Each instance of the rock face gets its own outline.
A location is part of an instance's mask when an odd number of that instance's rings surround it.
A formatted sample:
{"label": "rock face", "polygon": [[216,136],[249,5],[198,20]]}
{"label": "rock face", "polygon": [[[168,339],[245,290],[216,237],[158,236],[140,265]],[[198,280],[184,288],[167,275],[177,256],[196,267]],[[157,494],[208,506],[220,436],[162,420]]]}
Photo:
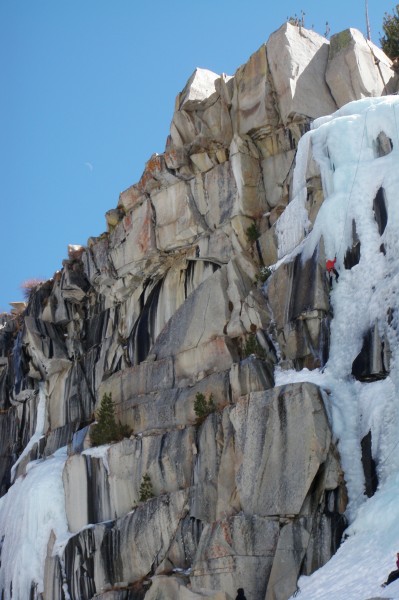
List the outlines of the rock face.
{"label": "rock face", "polygon": [[[396,81],[388,59],[381,56],[378,70],[371,58],[378,52],[353,29],[333,37],[331,44],[316,33],[286,23],[231,77],[197,68],[178,97],[164,154],[150,157],[140,181],[121,194],[117,207],[106,214],[108,231],[83,247],[70,247],[61,271],[32,291],[25,311],[2,317],[0,332],[0,491],[4,495],[17,477],[30,477],[30,460],[49,460],[60,447],[69,446],[61,478],[69,538],[54,530],[35,574],[26,576],[27,597],[44,600],[81,599],[232,599],[243,586],[247,600],[287,600],[295,591],[298,577],[322,566],[338,547],[345,522],[346,492],[340,459],[332,437],[321,390],[311,382],[275,387],[274,369],[322,368],[328,360],[331,311],[322,240],[309,259],[297,253],[270,272],[266,269],[287,253],[288,243],[299,244],[314,223],[324,197],[317,163],[305,164],[307,190],[297,189],[293,173],[298,142],[314,118],[329,114],[349,99],[383,93],[376,68],[392,87]],[[90,426],[105,394],[112,394],[117,419],[132,429],[130,437],[99,449],[90,449]],[[360,380],[387,376],[390,351],[375,329],[367,337],[353,370]],[[304,224],[292,222],[292,207],[303,201]],[[151,478],[152,497],[142,497],[143,476]],[[377,150],[382,157],[389,152],[389,139],[381,138]],[[375,206],[382,229],[384,222],[382,199]],[[9,589],[0,577],[1,596],[9,599]],[[200,414],[197,403],[202,399],[210,410]],[[12,546],[13,539],[2,540],[3,553]],[[292,227],[289,243],[283,233]]]}
{"label": "rock face", "polygon": [[350,101],[365,97],[376,96],[393,93],[397,85],[395,74],[392,68],[392,63],[381,50],[370,41],[365,39],[357,29],[348,29],[332,36],[330,42],[330,49],[326,74],[326,81],[339,108]]}
{"label": "rock face", "polygon": [[[270,36],[267,46],[267,50],[270,67],[276,91],[278,96],[279,114],[284,124],[297,115],[305,115],[312,118],[316,118],[332,112],[337,108],[326,82],[322,75],[326,70],[329,53],[329,45],[326,39],[314,32],[286,24]],[[317,93],[313,92],[317,89]]]}

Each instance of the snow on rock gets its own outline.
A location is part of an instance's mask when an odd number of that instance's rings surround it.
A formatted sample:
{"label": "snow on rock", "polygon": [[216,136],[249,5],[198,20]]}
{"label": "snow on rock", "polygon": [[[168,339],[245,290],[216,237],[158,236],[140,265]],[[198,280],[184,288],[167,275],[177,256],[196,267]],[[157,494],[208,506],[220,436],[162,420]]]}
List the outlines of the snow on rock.
{"label": "snow on rock", "polygon": [[68,531],[65,511],[64,490],[62,482],[62,472],[66,458],[66,449],[61,449],[49,459],[31,462],[28,467],[26,476],[18,478],[6,495],[0,499],[0,557],[1,561],[0,578],[1,597],[5,600],[13,598],[21,600],[31,597],[31,588],[38,592],[43,591],[43,580],[45,559],[51,531],[54,531],[59,545],[67,536]]}

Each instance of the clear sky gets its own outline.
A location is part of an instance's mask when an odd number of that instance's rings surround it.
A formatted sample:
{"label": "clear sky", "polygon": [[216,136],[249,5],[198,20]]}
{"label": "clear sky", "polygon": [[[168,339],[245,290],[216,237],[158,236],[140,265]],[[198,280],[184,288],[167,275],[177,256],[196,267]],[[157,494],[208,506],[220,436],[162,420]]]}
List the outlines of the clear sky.
{"label": "clear sky", "polygon": [[[261,0],[177,0],[144,2],[134,0],[0,0],[0,198],[0,311],[9,310],[8,302],[22,299],[20,284],[30,278],[49,278],[61,266],[69,244],[86,244],[88,237],[98,235],[106,229],[104,213],[117,205],[119,193],[138,180],[149,157],[155,152],[163,153],[176,97],[196,66],[232,75],[287,17],[305,11],[305,26],[324,35],[327,20],[332,34],[353,26],[365,33],[365,0],[336,0],[335,4],[311,0],[276,2]],[[384,0],[368,0],[372,40],[378,44],[384,11],[391,11],[396,2]]]}

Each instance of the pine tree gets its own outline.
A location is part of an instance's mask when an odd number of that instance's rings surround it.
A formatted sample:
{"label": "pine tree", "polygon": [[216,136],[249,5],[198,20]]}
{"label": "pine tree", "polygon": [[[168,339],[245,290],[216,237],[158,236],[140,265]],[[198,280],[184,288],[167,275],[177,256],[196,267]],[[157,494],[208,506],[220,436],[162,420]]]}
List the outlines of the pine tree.
{"label": "pine tree", "polygon": [[194,402],[194,411],[197,417],[197,418],[202,419],[206,417],[207,415],[207,402],[205,397],[202,393],[198,392],[196,395],[196,398]]}
{"label": "pine tree", "polygon": [[93,446],[96,446],[109,443],[115,441],[119,441],[125,437],[130,436],[131,432],[129,427],[116,422],[115,417],[115,406],[111,394],[107,394],[105,393],[102,398],[100,407],[97,413],[97,423],[92,428],[90,434],[91,442]]}
{"label": "pine tree", "polygon": [[243,353],[244,357],[248,357],[254,355],[261,359],[266,359],[266,353],[264,349],[258,341],[255,334],[250,334],[245,343],[243,349]]}
{"label": "pine tree", "polygon": [[382,26],[384,31],[384,36],[380,40],[381,47],[387,56],[393,59],[399,56],[399,3],[393,10],[392,14],[385,12]]}
{"label": "pine tree", "polygon": [[139,500],[140,502],[144,502],[154,497],[153,487],[152,484],[150,476],[147,472],[143,476],[139,492]]}
{"label": "pine tree", "polygon": [[197,424],[201,423],[205,420],[207,416],[216,410],[216,406],[212,392],[210,395],[208,401],[207,401],[203,393],[198,392],[196,395],[196,398],[194,402],[194,411],[197,417]]}

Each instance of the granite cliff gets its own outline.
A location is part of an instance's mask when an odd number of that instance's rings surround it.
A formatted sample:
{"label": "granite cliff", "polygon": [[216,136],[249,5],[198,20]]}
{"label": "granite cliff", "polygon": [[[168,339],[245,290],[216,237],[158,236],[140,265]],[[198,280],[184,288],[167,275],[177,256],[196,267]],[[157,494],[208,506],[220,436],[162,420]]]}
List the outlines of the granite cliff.
{"label": "granite cliff", "polygon": [[[310,381],[284,382],[284,372],[320,372],[329,364],[334,313],[325,264],[331,250],[325,235],[310,238],[331,189],[335,166],[328,181],[315,140],[298,160],[298,143],[316,119],[330,115],[351,101],[395,93],[399,84],[388,57],[353,28],[332,37],[330,42],[316,33],[286,23],[232,77],[197,68],[177,98],[165,152],[151,156],[139,181],[121,194],[117,206],[106,213],[108,231],[83,247],[71,246],[61,270],[31,292],[27,306],[17,314],[3,316],[0,332],[0,460],[1,597],[19,599],[186,600],[235,598],[236,589],[243,586],[247,600],[287,600],[296,590],[299,576],[312,574],[336,552],[347,523],[351,490],[329,404],[329,388]],[[361,382],[387,378],[392,353],[387,332],[371,323],[348,375]],[[103,395],[111,393],[118,420],[132,429],[130,437],[100,448],[90,448],[90,429]],[[366,493],[375,492],[375,460],[370,429],[357,447]],[[360,261],[361,228],[355,219],[342,249],[342,268],[349,270]],[[373,141],[376,160],[392,152],[392,136],[382,128]],[[386,226],[387,202],[381,191],[372,208],[381,236]],[[213,404],[208,416],[200,419],[194,403],[200,395]],[[148,473],[154,497],[140,501],[140,487]],[[9,515],[20,510],[17,528]],[[32,541],[22,545],[19,536]]]}

